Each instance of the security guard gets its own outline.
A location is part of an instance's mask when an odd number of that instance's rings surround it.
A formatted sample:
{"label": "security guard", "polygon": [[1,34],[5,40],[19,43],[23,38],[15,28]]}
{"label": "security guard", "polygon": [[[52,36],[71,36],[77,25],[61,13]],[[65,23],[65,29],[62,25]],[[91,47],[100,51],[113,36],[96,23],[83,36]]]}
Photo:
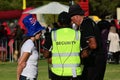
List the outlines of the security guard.
{"label": "security guard", "polygon": [[[80,65],[81,61],[80,56],[80,31],[77,31],[71,28],[70,25],[70,18],[67,12],[63,12],[59,14],[58,19],[58,25],[61,28],[51,32],[51,35],[47,36],[46,35],[46,40],[44,46],[44,55],[43,53],[44,57],[46,57],[49,62],[51,58],[51,80],[80,80],[80,76],[82,71]],[[50,52],[51,53],[51,57],[50,54]],[[50,51],[51,49],[51,52]]]}

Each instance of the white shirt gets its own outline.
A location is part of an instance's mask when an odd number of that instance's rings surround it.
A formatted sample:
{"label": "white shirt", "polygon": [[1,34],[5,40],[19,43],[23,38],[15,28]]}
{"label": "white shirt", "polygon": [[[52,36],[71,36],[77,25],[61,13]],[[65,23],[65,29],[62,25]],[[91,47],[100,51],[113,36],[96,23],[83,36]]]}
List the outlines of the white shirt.
{"label": "white shirt", "polygon": [[120,39],[119,41],[119,35],[117,33],[109,32],[108,37],[109,42],[110,40],[109,51],[110,52],[114,52],[114,53],[118,51],[120,51],[120,47],[119,43]]}
{"label": "white shirt", "polygon": [[36,78],[36,77],[38,73],[38,59],[39,57],[38,52],[32,40],[30,39],[29,39],[22,45],[21,50],[21,57],[24,51],[25,52],[29,52],[31,54],[27,61],[26,66],[23,70],[22,74],[20,74],[29,78]]}

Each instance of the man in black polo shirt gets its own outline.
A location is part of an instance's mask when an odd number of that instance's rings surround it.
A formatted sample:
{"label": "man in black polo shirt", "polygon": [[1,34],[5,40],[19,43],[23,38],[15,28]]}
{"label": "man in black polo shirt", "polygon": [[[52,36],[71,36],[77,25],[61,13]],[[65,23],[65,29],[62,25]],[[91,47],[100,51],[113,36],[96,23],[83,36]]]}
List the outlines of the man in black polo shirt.
{"label": "man in black polo shirt", "polygon": [[83,62],[84,66],[82,76],[82,80],[103,80],[106,66],[106,55],[103,50],[103,47],[101,37],[99,30],[94,21],[89,18],[84,16],[84,12],[78,4],[77,4],[70,6],[69,11],[69,13],[71,17],[72,23],[76,24],[78,27],[78,28],[81,32],[81,46],[83,50],[82,54],[81,52],[81,57],[83,58]]}

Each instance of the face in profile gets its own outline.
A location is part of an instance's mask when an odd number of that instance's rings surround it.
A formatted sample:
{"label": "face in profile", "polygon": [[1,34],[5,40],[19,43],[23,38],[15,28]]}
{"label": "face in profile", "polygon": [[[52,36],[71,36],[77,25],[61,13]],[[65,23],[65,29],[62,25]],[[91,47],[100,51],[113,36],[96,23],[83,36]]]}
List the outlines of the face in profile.
{"label": "face in profile", "polygon": [[71,17],[72,23],[74,23],[79,26],[82,22],[83,20],[83,16],[77,15]]}
{"label": "face in profile", "polygon": [[42,34],[41,30],[40,32],[35,35],[35,39],[37,40],[40,39],[40,38]]}

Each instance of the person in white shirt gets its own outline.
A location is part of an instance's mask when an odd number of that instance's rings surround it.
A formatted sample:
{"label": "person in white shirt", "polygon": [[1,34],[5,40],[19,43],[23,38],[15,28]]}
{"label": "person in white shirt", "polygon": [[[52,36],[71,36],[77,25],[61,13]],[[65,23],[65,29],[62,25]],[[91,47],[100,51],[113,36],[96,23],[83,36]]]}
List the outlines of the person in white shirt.
{"label": "person in white shirt", "polygon": [[21,44],[20,49],[20,56],[18,61],[17,72],[17,80],[37,80],[38,70],[38,61],[39,55],[37,50],[36,41],[36,40],[40,39],[40,37],[42,33],[41,31],[45,29],[44,26],[43,28],[32,14],[29,15],[23,19],[23,22],[26,27],[28,31],[26,35],[26,37]]}
{"label": "person in white shirt", "polygon": [[115,26],[111,26],[110,31],[108,35],[108,41],[110,42],[109,47],[109,52],[112,53],[114,60],[115,58],[115,63],[118,64],[119,64],[119,56],[120,46],[119,42],[120,44],[120,39],[118,33],[117,34]]}

